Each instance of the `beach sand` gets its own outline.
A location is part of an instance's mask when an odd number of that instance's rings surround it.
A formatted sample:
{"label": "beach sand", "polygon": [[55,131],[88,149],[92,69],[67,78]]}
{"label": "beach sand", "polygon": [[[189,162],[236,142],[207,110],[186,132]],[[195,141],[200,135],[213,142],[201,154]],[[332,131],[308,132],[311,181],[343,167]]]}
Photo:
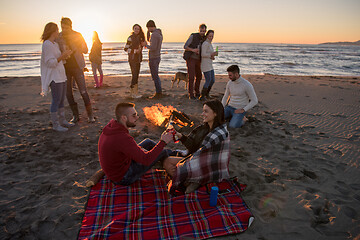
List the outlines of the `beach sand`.
{"label": "beach sand", "polygon": [[[238,176],[239,182],[248,185],[242,195],[255,217],[253,225],[244,233],[234,236],[225,236],[218,239],[360,239],[360,173],[359,169],[360,147],[360,77],[281,76],[271,75],[244,75],[254,86],[260,103],[247,114],[249,120],[243,128],[230,130],[231,138],[231,153],[230,168],[231,176]],[[74,93],[79,104],[82,121],[65,133],[54,132],[51,128],[49,116],[50,96],[40,97],[40,77],[0,78],[0,151],[1,176],[0,187],[0,239],[76,239],[85,209],[89,188],[84,187],[86,180],[100,168],[97,152],[97,143],[102,128],[113,118],[115,105],[121,101],[133,101],[140,116],[136,129],[130,131],[138,143],[145,138],[157,140],[164,129],[153,125],[144,117],[143,108],[157,103],[173,106],[186,113],[197,123],[201,122],[202,102],[187,99],[183,81],[171,90],[171,76],[161,76],[165,97],[159,100],[150,100],[146,98],[154,93],[154,84],[148,75],[140,77],[139,88],[143,98],[132,100],[128,98],[129,93],[130,77],[106,76],[102,89],[94,89],[92,77],[87,77],[88,89],[96,118],[96,123],[90,124],[86,122],[86,112],[78,91]],[[215,97],[221,99],[228,77],[217,75],[215,85],[211,93]],[[69,120],[71,116],[70,109],[66,105],[66,115]],[[175,148],[184,148],[179,144],[169,144]]]}

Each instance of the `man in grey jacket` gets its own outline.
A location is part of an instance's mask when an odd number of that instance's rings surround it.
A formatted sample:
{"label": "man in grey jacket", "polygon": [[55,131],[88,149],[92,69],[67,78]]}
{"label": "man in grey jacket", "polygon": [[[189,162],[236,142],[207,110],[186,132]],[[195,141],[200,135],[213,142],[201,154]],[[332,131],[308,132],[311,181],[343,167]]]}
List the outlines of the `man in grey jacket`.
{"label": "man in grey jacket", "polygon": [[[149,45],[145,43],[142,45],[147,47],[149,51],[148,56],[149,54],[149,66],[151,74],[153,80],[155,85],[156,91],[155,95],[151,97],[155,99],[163,97],[161,85],[161,81],[158,74],[160,61],[161,59],[161,48],[163,39],[163,35],[162,34],[161,29],[156,28],[155,22],[153,20],[149,20],[146,25],[148,29],[147,38],[148,42],[150,39],[150,45]],[[150,34],[151,32],[151,36],[150,38]]]}

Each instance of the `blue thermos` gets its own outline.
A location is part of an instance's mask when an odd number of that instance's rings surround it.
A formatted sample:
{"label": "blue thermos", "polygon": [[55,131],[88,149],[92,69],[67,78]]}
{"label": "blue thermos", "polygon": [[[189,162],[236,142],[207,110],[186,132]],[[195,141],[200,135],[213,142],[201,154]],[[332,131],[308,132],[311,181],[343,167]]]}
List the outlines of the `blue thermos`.
{"label": "blue thermos", "polygon": [[219,190],[218,187],[215,186],[211,188],[210,199],[210,206],[214,206],[213,207],[217,205],[217,201],[218,193]]}

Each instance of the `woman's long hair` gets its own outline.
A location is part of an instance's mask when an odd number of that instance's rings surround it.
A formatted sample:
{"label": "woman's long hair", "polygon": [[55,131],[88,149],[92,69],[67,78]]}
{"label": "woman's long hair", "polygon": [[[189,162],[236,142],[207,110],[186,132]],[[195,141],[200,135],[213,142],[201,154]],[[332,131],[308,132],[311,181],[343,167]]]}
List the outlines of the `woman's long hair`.
{"label": "woman's long hair", "polygon": [[[145,35],[143,31],[141,26],[138,24],[134,24],[132,28],[134,31],[134,29],[137,25],[140,29],[139,35],[140,37],[140,42],[146,41],[145,40]],[[135,34],[133,30],[132,34]]]}
{"label": "woman's long hair", "polygon": [[215,99],[214,100],[210,100],[205,102],[203,105],[207,105],[216,115],[214,119],[214,123],[213,124],[212,129],[210,129],[210,131],[221,125],[225,123],[224,110],[224,108],[222,104],[219,100]]}
{"label": "woman's long hair", "polygon": [[58,27],[56,23],[50,22],[46,24],[44,28],[43,35],[42,33],[41,39],[43,42],[50,38],[51,35],[58,30]]}
{"label": "woman's long hair", "polygon": [[101,43],[100,39],[99,38],[98,34],[95,30],[93,33],[93,39],[92,37],[93,43],[96,42]]}

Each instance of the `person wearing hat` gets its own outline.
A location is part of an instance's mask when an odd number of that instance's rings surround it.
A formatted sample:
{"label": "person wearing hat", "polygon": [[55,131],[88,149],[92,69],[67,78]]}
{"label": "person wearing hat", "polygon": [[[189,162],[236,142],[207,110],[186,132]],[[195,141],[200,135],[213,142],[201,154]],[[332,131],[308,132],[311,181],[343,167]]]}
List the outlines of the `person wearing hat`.
{"label": "person wearing hat", "polygon": [[160,98],[164,95],[162,94],[161,81],[158,73],[159,71],[159,66],[161,59],[161,49],[163,38],[162,32],[160,28],[156,28],[155,22],[153,20],[149,20],[146,25],[146,26],[148,30],[147,35],[147,40],[151,43],[149,44],[145,43],[147,42],[141,43],[148,48],[149,64],[151,75],[155,85],[156,93],[150,98],[156,98],[154,99]]}

